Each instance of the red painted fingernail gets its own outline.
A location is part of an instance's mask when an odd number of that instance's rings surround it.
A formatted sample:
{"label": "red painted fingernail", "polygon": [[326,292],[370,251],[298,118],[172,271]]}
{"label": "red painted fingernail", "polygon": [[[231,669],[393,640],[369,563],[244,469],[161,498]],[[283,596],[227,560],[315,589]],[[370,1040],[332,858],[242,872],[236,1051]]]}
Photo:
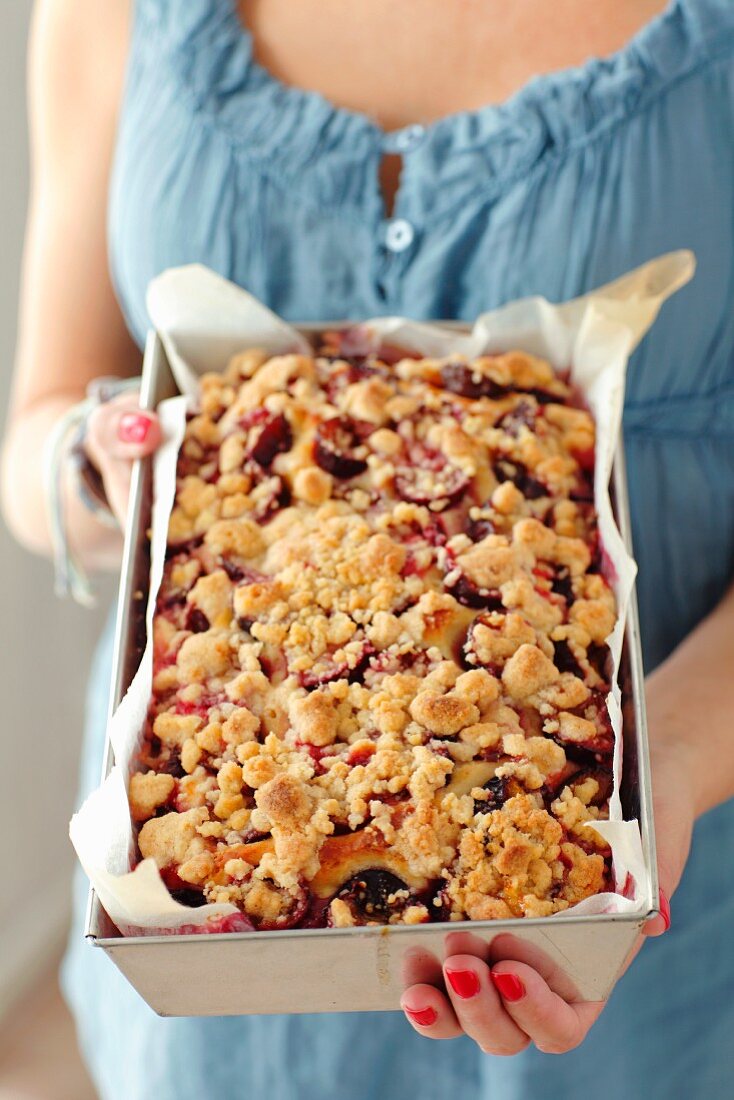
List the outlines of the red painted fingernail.
{"label": "red painted fingernail", "polygon": [[665,932],[670,928],[671,922],[670,904],[664,892],[660,889],[659,894],[659,904],[660,914],[665,924]]}
{"label": "red painted fingernail", "polygon": [[452,988],[457,995],[464,999],[469,999],[477,995],[480,990],[480,982],[478,976],[474,970],[451,970],[446,968],[445,973]]}
{"label": "red painted fingernail", "polygon": [[492,970],[491,977],[493,982],[500,995],[506,1000],[512,1002],[518,1001],[524,997],[526,992],[524,985],[516,975],[508,973],[496,973]]}
{"label": "red painted fingernail", "polygon": [[137,413],[125,413],[120,418],[118,426],[118,437],[122,442],[139,444],[144,442],[151,428],[151,420],[143,414]]}
{"label": "red painted fingernail", "polygon": [[424,1027],[428,1027],[435,1023],[437,1016],[437,1011],[430,1006],[421,1010],[405,1008],[406,1014],[415,1022],[419,1025]]}

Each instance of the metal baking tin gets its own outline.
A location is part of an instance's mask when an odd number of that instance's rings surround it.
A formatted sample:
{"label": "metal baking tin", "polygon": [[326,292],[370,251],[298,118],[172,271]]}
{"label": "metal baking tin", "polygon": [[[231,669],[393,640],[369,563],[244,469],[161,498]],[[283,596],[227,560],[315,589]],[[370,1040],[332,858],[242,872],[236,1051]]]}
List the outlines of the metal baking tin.
{"label": "metal baking tin", "polygon": [[[620,673],[624,714],[622,803],[626,817],[639,819],[645,858],[649,869],[650,894],[640,913],[442,923],[422,925],[290,930],[268,932],[121,937],[91,889],[85,933],[90,942],[104,951],[150,1006],[162,1016],[189,1016],[396,1010],[414,961],[429,955],[442,961],[446,933],[467,930],[489,943],[499,932],[510,932],[545,952],[573,980],[581,1000],[599,1001],[607,998],[634,944],[645,919],[657,912],[658,891],[640,641],[636,600],[633,592],[628,613],[624,656]],[[147,536],[151,503],[151,462],[143,459],[133,471],[130,509],[120,583],[110,710],[117,706],[135,673],[144,647],[149,564]],[[152,332],[145,351],[141,404],[150,409],[177,391],[162,343]],[[628,549],[631,543],[624,458],[620,440],[613,468],[613,492],[617,520]],[[300,326],[307,336],[331,326],[322,324]],[[104,762],[105,777],[112,766],[112,750],[108,740]]]}

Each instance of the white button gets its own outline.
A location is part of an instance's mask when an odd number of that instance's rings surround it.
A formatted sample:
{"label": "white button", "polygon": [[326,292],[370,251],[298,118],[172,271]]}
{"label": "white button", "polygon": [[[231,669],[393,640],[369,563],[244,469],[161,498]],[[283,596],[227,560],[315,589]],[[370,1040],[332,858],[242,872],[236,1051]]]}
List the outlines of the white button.
{"label": "white button", "polygon": [[423,138],[425,131],[425,127],[419,124],[415,124],[409,126],[398,132],[395,136],[394,143],[395,147],[398,152],[406,152],[414,148]]}
{"label": "white button", "polygon": [[415,231],[412,225],[406,219],[394,219],[388,223],[386,230],[385,239],[386,246],[390,251],[398,253],[403,251],[411,245],[415,236]]}

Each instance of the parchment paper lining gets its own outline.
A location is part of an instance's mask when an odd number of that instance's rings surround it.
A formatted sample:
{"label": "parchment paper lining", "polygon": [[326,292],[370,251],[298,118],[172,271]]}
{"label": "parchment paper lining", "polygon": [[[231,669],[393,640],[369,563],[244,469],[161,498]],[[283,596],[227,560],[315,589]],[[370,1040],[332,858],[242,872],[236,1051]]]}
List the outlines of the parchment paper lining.
{"label": "parchment paper lining", "polygon": [[[637,821],[623,821],[619,795],[621,771],[621,695],[617,681],[627,610],[636,570],[614,522],[608,488],[614,452],[620,429],[628,357],[654,320],[664,300],[691,278],[696,263],[690,252],[677,252],[661,257],[585,297],[555,307],[540,297],[519,301],[480,317],[469,335],[401,318],[383,318],[365,323],[374,336],[429,357],[462,353],[470,356],[519,348],[548,359],[557,370],[570,370],[571,380],[580,388],[596,421],[595,501],[601,536],[620,615],[609,639],[614,669],[613,687],[607,704],[615,734],[614,787],[610,802],[610,821],[593,825],[611,844],[616,884],[630,895],[607,893],[588,898],[563,914],[638,912],[647,906],[650,885]],[[187,405],[197,392],[199,374],[224,368],[231,355],[249,346],[261,346],[273,353],[311,349],[303,337],[250,295],[205,268],[194,265],[164,272],[149,287],[148,308],[183,396],[162,403],[159,410],[165,441],[154,460],[154,493],[151,532],[151,579],[147,614],[148,640],[165,556],[168,519],[173,504],[177,455],[183,435]],[[173,901],[150,858],[132,870],[134,842],[126,789],[140,740],[152,688],[152,646],[149,640],[133,683],[109,723],[108,731],[116,763],[102,785],[91,794],[69,824],[72,842],[102,904],[123,935],[197,929],[215,918],[238,912],[234,906],[208,904],[194,910]]]}

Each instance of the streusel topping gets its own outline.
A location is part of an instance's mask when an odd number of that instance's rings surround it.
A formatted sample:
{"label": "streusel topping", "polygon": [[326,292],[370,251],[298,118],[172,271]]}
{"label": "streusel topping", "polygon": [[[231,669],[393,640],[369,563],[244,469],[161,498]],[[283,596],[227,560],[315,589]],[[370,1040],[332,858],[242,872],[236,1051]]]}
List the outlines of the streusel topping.
{"label": "streusel topping", "polygon": [[327,334],[318,353],[269,357],[255,348],[235,357],[223,374],[205,374],[180,453],[166,564],[154,622],[154,689],[138,772],[130,779],[130,802],[142,857],[153,857],[173,895],[186,903],[232,902],[256,929],[535,916],[557,912],[609,886],[609,849],[592,824],[607,814],[613,742],[605,701],[609,689],[606,640],[616,621],[614,596],[601,570],[592,487],[595,424],[548,363],[522,352],[466,360],[367,355],[346,359],[340,334]]}

